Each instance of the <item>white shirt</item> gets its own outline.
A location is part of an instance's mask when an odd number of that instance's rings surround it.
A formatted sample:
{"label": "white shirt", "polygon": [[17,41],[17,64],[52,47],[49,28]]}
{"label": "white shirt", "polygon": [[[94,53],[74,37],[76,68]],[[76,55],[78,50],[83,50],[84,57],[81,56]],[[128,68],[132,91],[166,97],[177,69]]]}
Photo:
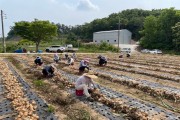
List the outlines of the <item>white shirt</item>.
{"label": "white shirt", "polygon": [[91,78],[83,76],[81,76],[76,80],[75,85],[75,87],[79,87],[78,86],[83,84],[88,85],[88,87],[92,86],[90,85],[95,83],[93,81]]}
{"label": "white shirt", "polygon": [[60,59],[59,58],[58,54],[54,54],[54,59],[56,60]]}
{"label": "white shirt", "polygon": [[69,61],[68,59],[68,64],[70,64],[74,63],[74,59],[72,58],[71,57]]}
{"label": "white shirt", "polygon": [[83,59],[80,63],[80,67],[84,66],[88,66],[87,62],[86,64],[84,60]]}

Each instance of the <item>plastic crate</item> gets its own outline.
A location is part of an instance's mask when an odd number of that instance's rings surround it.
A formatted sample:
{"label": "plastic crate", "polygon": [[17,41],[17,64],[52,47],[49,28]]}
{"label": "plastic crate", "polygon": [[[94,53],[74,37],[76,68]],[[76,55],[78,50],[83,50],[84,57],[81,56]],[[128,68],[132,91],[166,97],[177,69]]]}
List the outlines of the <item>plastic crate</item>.
{"label": "plastic crate", "polygon": [[79,96],[83,96],[84,95],[83,90],[76,90],[76,95]]}

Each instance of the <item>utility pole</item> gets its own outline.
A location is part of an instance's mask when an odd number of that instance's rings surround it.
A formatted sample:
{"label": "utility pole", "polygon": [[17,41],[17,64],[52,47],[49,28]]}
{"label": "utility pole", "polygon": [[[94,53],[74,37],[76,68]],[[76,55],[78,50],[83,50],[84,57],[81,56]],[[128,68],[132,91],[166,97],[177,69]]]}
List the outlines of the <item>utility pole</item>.
{"label": "utility pole", "polygon": [[119,17],[118,28],[118,48],[120,49],[119,45],[119,41],[120,33],[119,34],[120,30],[120,19]]}
{"label": "utility pole", "polygon": [[1,9],[1,17],[2,29],[2,39],[3,37],[2,42],[3,52],[6,53],[6,47],[5,43],[4,30],[4,29],[3,16],[4,18],[3,13],[3,11]]}

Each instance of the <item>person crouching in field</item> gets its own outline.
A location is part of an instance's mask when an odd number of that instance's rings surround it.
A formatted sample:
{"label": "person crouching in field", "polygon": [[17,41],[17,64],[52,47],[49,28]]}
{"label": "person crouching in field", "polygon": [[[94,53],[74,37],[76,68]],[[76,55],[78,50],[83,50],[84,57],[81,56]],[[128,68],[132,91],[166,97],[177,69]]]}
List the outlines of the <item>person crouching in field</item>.
{"label": "person crouching in field", "polygon": [[56,67],[52,64],[48,66],[45,66],[42,71],[43,75],[46,77],[50,77],[54,76],[54,72],[57,71]]}
{"label": "person crouching in field", "polygon": [[67,61],[68,57],[68,53],[65,53],[65,58]]}
{"label": "person crouching in field", "polygon": [[87,100],[89,100],[91,102],[95,101],[94,100],[89,93],[88,90],[92,90],[91,85],[93,85],[94,89],[96,89],[93,79],[96,79],[98,77],[96,76],[91,73],[85,73],[77,79],[75,83],[75,89],[78,90],[83,90],[83,92],[87,98]]}
{"label": "person crouching in field", "polygon": [[129,51],[126,55],[127,58],[128,56],[128,59],[131,55],[131,53]]}
{"label": "person crouching in field", "polygon": [[75,52],[73,52],[72,57],[75,61],[77,57]]}
{"label": "person crouching in field", "polygon": [[42,60],[43,59],[39,56],[38,55],[34,61],[35,64],[41,66],[43,64]]}
{"label": "person crouching in field", "polygon": [[99,65],[102,66],[103,65],[107,65],[107,58],[103,56],[99,55],[98,57],[99,61]]}
{"label": "person crouching in field", "polygon": [[54,62],[58,63],[58,62],[60,59],[59,55],[56,53],[54,55]]}
{"label": "person crouching in field", "polygon": [[85,70],[85,68],[87,68],[89,72],[90,69],[88,65],[89,61],[85,59],[86,60],[81,60],[79,68],[79,73],[83,73]]}
{"label": "person crouching in field", "polygon": [[68,59],[67,64],[72,66],[73,69],[74,67],[73,68],[74,65],[74,61],[73,57],[68,57]]}

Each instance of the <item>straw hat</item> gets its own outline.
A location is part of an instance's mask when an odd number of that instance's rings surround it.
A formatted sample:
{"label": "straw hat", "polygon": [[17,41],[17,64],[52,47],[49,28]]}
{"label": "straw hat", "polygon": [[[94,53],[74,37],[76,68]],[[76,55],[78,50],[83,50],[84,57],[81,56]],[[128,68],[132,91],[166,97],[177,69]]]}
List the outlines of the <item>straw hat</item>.
{"label": "straw hat", "polygon": [[92,73],[85,73],[82,75],[90,78],[93,79],[97,79],[98,77]]}
{"label": "straw hat", "polygon": [[84,58],[85,63],[86,62],[89,62],[90,60],[90,58]]}
{"label": "straw hat", "polygon": [[87,60],[85,60],[83,61],[89,63],[89,61]]}

